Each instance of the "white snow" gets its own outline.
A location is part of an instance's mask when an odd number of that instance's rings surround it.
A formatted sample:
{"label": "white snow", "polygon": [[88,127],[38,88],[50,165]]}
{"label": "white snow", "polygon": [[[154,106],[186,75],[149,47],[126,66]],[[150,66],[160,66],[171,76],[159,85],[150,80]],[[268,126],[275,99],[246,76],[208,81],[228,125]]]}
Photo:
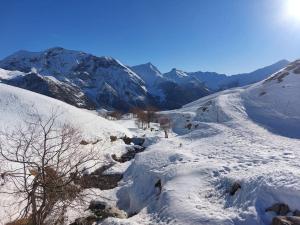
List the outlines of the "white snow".
{"label": "white snow", "polygon": [[11,79],[15,78],[19,76],[24,76],[24,73],[23,72],[15,71],[11,71],[5,70],[0,68],[0,80],[3,79]]}
{"label": "white snow", "polygon": [[[294,124],[300,124],[299,116],[300,102],[299,93],[300,75],[291,72],[282,82],[272,81],[261,82],[253,86],[226,91],[209,96],[189,104],[178,110],[162,112],[173,119],[174,136],[168,139],[162,139],[148,148],[146,152],[138,155],[125,173],[124,186],[118,192],[120,199],[120,207],[131,213],[139,213],[139,218],[143,215],[150,215],[152,224],[239,224],[250,225],[255,224],[268,225],[275,215],[264,210],[277,202],[283,202],[289,205],[292,211],[300,208],[300,179],[299,154],[300,139]],[[273,129],[283,124],[282,130],[288,131],[285,136],[276,134],[269,123],[263,123],[264,119],[257,124],[256,118],[267,118],[272,115],[276,120]],[[236,181],[240,183],[242,188],[234,196],[230,196],[228,192],[232,184]],[[160,194],[155,185],[159,179],[162,184],[162,190]],[[131,217],[126,222],[117,224],[127,224],[129,220],[134,224],[136,217]],[[260,90],[265,90],[268,94],[260,96]],[[185,127],[189,123],[193,124],[191,130]],[[256,111],[255,117],[247,112]],[[287,108],[287,100],[292,107]],[[290,123],[289,119],[293,119],[294,123]]]}
{"label": "white snow", "polygon": [[[93,141],[100,140],[95,149],[99,149],[99,164],[111,159],[110,158],[110,154],[120,154],[124,149],[123,145],[120,140],[117,146],[111,145],[109,138],[110,135],[122,136],[123,135],[131,136],[131,132],[127,129],[113,122],[96,115],[96,113],[90,111],[77,108],[52,98],[22,89],[0,83],[0,131],[14,130],[17,127],[22,126],[25,120],[29,119],[28,113],[37,112],[44,118],[49,118],[52,111],[56,111],[60,114],[58,118],[59,122],[72,124],[75,127],[81,130],[86,141]],[[11,184],[7,183],[0,187],[0,224],[2,225],[14,219],[19,208],[20,207],[15,205],[15,196],[2,193],[9,188]],[[1,158],[0,174],[5,171],[5,167],[10,165],[4,165]],[[0,183],[4,182],[0,177]]]}

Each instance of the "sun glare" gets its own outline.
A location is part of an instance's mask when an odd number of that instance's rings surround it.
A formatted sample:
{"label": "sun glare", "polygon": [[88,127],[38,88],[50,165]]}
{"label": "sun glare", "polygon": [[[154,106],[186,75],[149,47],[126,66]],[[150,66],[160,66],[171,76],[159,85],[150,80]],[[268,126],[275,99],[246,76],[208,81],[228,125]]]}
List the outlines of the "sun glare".
{"label": "sun glare", "polygon": [[300,0],[289,0],[285,1],[287,2],[287,13],[289,17],[300,22]]}

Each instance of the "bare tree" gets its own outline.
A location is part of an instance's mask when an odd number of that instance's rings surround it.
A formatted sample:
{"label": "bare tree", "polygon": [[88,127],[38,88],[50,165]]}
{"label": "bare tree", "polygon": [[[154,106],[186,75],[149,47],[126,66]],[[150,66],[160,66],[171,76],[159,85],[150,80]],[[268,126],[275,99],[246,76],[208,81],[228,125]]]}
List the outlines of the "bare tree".
{"label": "bare tree", "polygon": [[[62,224],[64,219],[64,214],[67,208],[74,200],[82,197],[82,188],[78,185],[76,181],[87,166],[95,166],[95,150],[84,148],[80,145],[81,135],[79,130],[67,124],[62,124],[58,123],[58,113],[53,112],[49,118],[43,119],[39,114],[32,114],[29,121],[26,121],[24,126],[20,127],[13,131],[0,133],[0,153],[2,157],[7,162],[12,165],[14,169],[10,171],[6,171],[6,179],[13,183],[13,188],[9,193],[17,195],[20,200],[19,203],[22,207],[19,218],[23,219],[27,218],[31,224],[37,225],[52,224]],[[47,221],[50,214],[51,214],[51,222]]]}
{"label": "bare tree", "polygon": [[152,121],[153,123],[156,117],[156,115],[157,109],[154,107],[150,106],[146,108],[145,112],[145,116],[146,122],[148,126],[148,128],[150,128],[150,124]]}
{"label": "bare tree", "polygon": [[150,128],[150,123],[155,121],[157,109],[155,107],[149,106],[144,110],[145,109],[135,108],[131,109],[131,112],[135,115],[137,119],[137,123],[138,127],[142,128],[142,129],[146,128]]}
{"label": "bare tree", "polygon": [[144,110],[143,110],[139,108],[134,108],[131,110],[134,115],[136,116],[137,120],[136,119],[137,125],[138,127],[142,129],[147,128],[145,127],[147,124],[147,116]]}
{"label": "bare tree", "polygon": [[164,131],[165,135],[165,138],[168,138],[168,134],[171,127],[171,119],[169,117],[165,116],[160,116],[159,119],[160,128]]}

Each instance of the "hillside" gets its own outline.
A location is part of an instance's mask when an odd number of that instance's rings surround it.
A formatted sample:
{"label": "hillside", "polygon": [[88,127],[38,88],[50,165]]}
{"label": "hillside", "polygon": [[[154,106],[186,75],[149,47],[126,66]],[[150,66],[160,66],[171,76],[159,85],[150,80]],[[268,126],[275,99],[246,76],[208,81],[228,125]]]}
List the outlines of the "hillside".
{"label": "hillside", "polygon": [[[3,132],[7,132],[14,131],[25,126],[25,123],[31,122],[31,115],[32,115],[37,113],[44,121],[48,120],[54,113],[58,116],[55,125],[59,126],[61,124],[69,124],[82,133],[82,140],[77,140],[78,143],[83,141],[94,144],[94,151],[99,151],[95,159],[94,163],[99,167],[106,163],[110,163],[110,155],[114,153],[117,154],[125,150],[121,142],[116,146],[112,146],[110,142],[110,136],[113,135],[121,136],[126,135],[130,136],[132,135],[130,131],[117,123],[107,120],[99,116],[94,112],[77,108],[52,98],[22,89],[4,84],[0,84],[0,124],[1,142],[3,139]],[[0,180],[0,224],[2,225],[10,221],[15,218],[21,205],[16,205],[18,198],[12,194],[6,193],[12,190],[10,180],[2,177]],[[1,166],[0,170],[2,175],[6,171],[10,171],[14,168],[19,164],[9,163],[0,156]],[[2,148],[8,143],[0,142],[1,152]],[[89,146],[82,145],[81,150],[88,149]]]}
{"label": "hillside", "polygon": [[60,115],[60,120],[71,124],[80,128],[85,135],[95,139],[96,137],[103,138],[108,138],[110,134],[114,133],[119,134],[131,134],[128,130],[118,125],[99,116],[91,111],[80,109],[65,103],[52,98],[29,91],[8,85],[0,83],[0,112],[1,116],[0,125],[2,129],[6,127],[14,127],[25,121],[28,115],[33,112],[37,112],[44,117],[50,116],[51,111],[58,111]]}
{"label": "hillside", "polygon": [[[264,225],[270,225],[277,213],[265,211],[277,202],[287,204],[291,212],[300,209],[300,191],[299,174],[300,168],[298,164],[299,154],[300,135],[295,125],[300,123],[299,112],[300,99],[299,92],[300,84],[299,67],[299,61],[296,61],[283,70],[260,82],[249,87],[232,89],[208,96],[191,103],[177,110],[161,112],[165,116],[172,118],[174,135],[169,139],[163,139],[159,142],[151,145],[145,153],[138,155],[126,172],[124,178],[125,184],[119,192],[119,206],[130,213],[139,211],[138,215],[127,220],[110,219],[108,223],[125,224],[143,223],[140,218],[148,218],[146,224],[202,224],[251,225],[255,224]],[[156,189],[155,184],[160,181],[162,186],[161,193]],[[231,194],[231,190],[235,186],[239,187]]]}

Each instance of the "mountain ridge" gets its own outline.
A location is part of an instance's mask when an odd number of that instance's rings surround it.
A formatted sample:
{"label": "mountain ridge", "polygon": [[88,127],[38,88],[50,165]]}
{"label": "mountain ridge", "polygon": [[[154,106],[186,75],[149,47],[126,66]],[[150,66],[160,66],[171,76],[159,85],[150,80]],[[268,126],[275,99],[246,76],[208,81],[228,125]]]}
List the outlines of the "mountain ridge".
{"label": "mountain ridge", "polygon": [[[6,77],[0,77],[0,80],[4,83],[26,89],[58,99],[79,107],[93,109],[104,108],[110,110],[128,111],[134,107],[144,108],[151,105],[160,109],[173,109],[178,108],[190,102],[216,91],[242,85],[246,85],[252,83],[258,79],[262,79],[283,67],[286,61],[269,66],[266,72],[258,70],[260,74],[259,78],[245,82],[243,81],[248,79],[249,74],[240,74],[235,76],[234,79],[224,75],[212,72],[198,72],[190,73],[174,68],[169,72],[163,73],[154,65],[150,62],[144,64],[133,66],[127,66],[118,60],[111,57],[103,56],[99,57],[82,51],[70,50],[60,47],[54,47],[38,52],[33,52],[22,50],[16,52],[0,61],[0,68],[9,71],[21,71],[24,75],[16,77],[9,75],[11,72],[5,72]],[[210,79],[206,78],[210,75]]]}

